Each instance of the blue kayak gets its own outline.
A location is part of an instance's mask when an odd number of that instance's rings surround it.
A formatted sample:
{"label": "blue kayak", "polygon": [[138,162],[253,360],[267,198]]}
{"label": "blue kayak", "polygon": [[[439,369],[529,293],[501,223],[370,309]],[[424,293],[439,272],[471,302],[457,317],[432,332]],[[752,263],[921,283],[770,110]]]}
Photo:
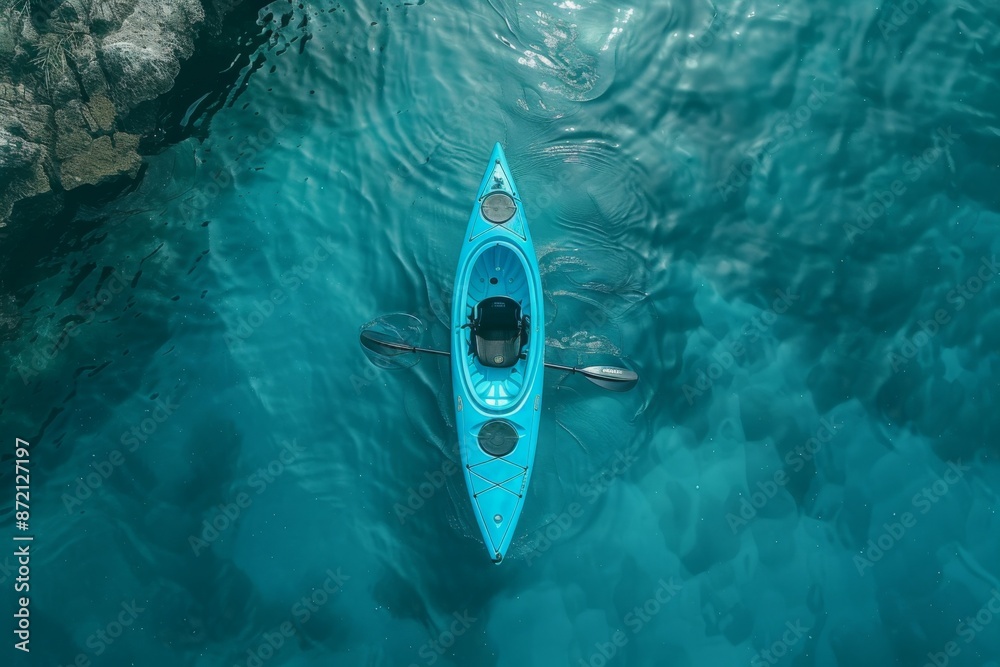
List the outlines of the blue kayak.
{"label": "blue kayak", "polygon": [[501,145],[496,143],[481,182],[460,253],[454,288],[451,324],[451,352],[454,400],[461,461],[472,507],[491,558],[499,564],[512,542],[531,476],[539,429],[544,362],[543,297],[539,268],[522,205]]}

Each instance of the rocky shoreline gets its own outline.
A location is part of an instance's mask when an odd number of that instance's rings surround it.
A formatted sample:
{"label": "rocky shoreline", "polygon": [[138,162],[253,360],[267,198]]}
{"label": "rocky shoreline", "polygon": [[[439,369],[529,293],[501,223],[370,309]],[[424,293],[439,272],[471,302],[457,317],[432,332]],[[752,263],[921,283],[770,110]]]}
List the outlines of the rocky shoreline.
{"label": "rocky shoreline", "polygon": [[164,101],[184,63],[196,53],[196,39],[217,33],[225,18],[238,6],[253,11],[269,3],[257,0],[179,0],[0,0],[0,10],[7,19],[0,27],[0,238],[10,221],[57,215],[72,199],[87,195],[88,189],[128,185],[140,174],[142,148],[148,149]]}

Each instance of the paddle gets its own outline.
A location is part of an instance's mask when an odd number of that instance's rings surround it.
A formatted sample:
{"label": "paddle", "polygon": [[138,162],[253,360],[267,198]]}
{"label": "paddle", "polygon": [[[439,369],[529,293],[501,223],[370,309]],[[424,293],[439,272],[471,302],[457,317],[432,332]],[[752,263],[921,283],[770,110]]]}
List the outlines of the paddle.
{"label": "paddle", "polygon": [[579,373],[595,384],[610,391],[623,392],[630,390],[638,381],[638,374],[628,369],[609,366],[592,366],[581,368],[564,366],[546,362],[544,367],[558,370],[567,371],[571,373]]}
{"label": "paddle", "polygon": [[[581,374],[593,383],[609,391],[622,392],[630,390],[638,382],[638,376],[635,372],[628,369],[601,365],[581,368],[565,366],[546,362],[543,366],[547,368]],[[441,350],[416,347],[400,342],[379,339],[376,332],[369,330],[362,330],[360,336],[362,346],[378,354],[380,348],[396,351],[396,354],[409,353],[424,353],[450,357],[450,352]]]}

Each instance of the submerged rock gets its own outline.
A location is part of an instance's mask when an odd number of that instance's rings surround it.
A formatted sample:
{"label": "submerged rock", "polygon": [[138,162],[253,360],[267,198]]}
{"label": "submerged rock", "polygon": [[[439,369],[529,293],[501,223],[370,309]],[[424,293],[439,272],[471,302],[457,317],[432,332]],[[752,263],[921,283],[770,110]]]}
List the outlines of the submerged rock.
{"label": "submerged rock", "polygon": [[20,209],[54,211],[51,201],[40,207],[35,199],[46,197],[58,203],[64,193],[84,185],[102,185],[121,178],[135,178],[142,163],[138,150],[141,137],[153,130],[157,115],[155,101],[171,89],[183,62],[193,54],[195,37],[207,26],[214,27],[240,0],[76,0],[48,3],[4,3],[5,20],[0,25],[0,228]]}
{"label": "submerged rock", "polygon": [[52,190],[46,167],[50,162],[48,146],[52,144],[53,135],[50,121],[51,107],[36,100],[32,91],[23,85],[0,82],[0,168],[0,221],[5,223],[12,207],[18,201],[47,193]]}
{"label": "submerged rock", "polygon": [[11,134],[4,129],[0,127],[0,171],[18,169],[29,165],[38,157],[39,146]]}
{"label": "submerged rock", "polygon": [[138,135],[118,132],[111,136],[102,136],[89,143],[86,148],[61,164],[60,173],[61,184],[67,191],[82,185],[100,185],[122,176],[135,177],[141,165],[141,159],[137,151],[139,140]]}
{"label": "submerged rock", "polygon": [[170,3],[164,3],[157,0],[139,0],[131,13],[116,31],[103,38],[99,55],[103,67],[109,78],[112,95],[122,111],[127,111],[142,102],[153,98],[169,90],[180,69],[181,60],[188,58],[193,52],[193,37],[204,19],[204,10],[198,0],[176,0]]}

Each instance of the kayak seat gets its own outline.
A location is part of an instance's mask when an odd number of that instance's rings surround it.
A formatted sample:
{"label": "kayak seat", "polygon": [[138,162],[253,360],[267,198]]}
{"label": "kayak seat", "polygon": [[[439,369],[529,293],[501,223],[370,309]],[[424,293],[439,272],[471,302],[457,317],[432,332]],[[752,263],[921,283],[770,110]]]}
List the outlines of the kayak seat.
{"label": "kayak seat", "polygon": [[514,366],[519,359],[522,347],[527,340],[526,319],[521,317],[521,305],[509,297],[500,296],[484,299],[476,305],[472,319],[470,340],[471,351],[483,366],[495,368],[508,368]]}

